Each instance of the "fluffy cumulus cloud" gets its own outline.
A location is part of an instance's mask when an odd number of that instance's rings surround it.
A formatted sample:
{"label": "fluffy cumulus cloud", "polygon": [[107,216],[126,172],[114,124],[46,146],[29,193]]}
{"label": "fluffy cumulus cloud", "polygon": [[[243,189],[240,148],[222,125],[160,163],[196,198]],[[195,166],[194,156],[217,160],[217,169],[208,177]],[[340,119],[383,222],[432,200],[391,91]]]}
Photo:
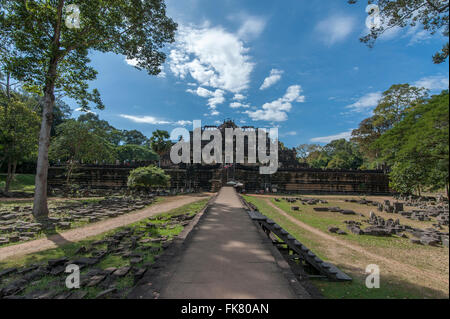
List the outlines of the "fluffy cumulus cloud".
{"label": "fluffy cumulus cloud", "polygon": [[248,54],[248,50],[240,39],[239,34],[254,33],[263,28],[256,20],[252,20],[248,26],[243,25],[238,35],[231,33],[220,27],[211,27],[207,25],[201,27],[185,26],[180,26],[177,35],[176,43],[169,55],[168,65],[174,75],[182,79],[189,79],[192,87],[193,80],[198,86],[197,90],[188,90],[189,92],[208,99],[211,115],[221,114],[216,109],[217,105],[224,103],[226,93],[233,93],[238,100],[246,98],[240,92],[248,88],[250,83],[250,76],[254,66]]}
{"label": "fluffy cumulus cloud", "polygon": [[351,138],[351,134],[353,130],[352,130],[345,132],[334,135],[322,137],[317,137],[310,139],[310,142],[315,143],[329,143],[334,140],[343,139],[347,139],[347,140]]}
{"label": "fluffy cumulus cloud", "polygon": [[354,17],[348,16],[331,16],[317,23],[315,30],[321,35],[321,40],[328,45],[332,45],[336,43],[344,40],[355,30],[356,20]]}
{"label": "fluffy cumulus cloud", "polygon": [[216,106],[225,102],[225,96],[224,98],[225,91],[224,91],[220,89],[216,89],[215,91],[211,91],[207,89],[200,87],[199,86],[196,90],[188,89],[187,92],[197,95],[204,98],[208,98],[208,104],[210,108],[213,111],[218,107]]}
{"label": "fluffy cumulus cloud", "polygon": [[274,69],[272,69],[269,76],[264,79],[263,83],[260,88],[260,90],[264,90],[270,87],[281,80],[283,72],[282,70]]}
{"label": "fluffy cumulus cloud", "polygon": [[253,69],[253,63],[250,62],[250,58],[247,54],[248,50],[238,36],[227,31],[220,27],[210,27],[206,26],[198,28],[192,27],[180,26],[177,36],[175,48],[172,49],[169,55],[169,66],[171,71],[177,76],[183,79],[189,76],[200,85],[237,93],[249,87],[250,75]]}
{"label": "fluffy cumulus cloud", "polygon": [[235,94],[233,98],[233,100],[240,101],[246,99],[246,97],[242,94]]}
{"label": "fluffy cumulus cloud", "polygon": [[305,101],[305,97],[301,95],[302,89],[300,85],[293,85],[288,88],[284,96],[272,102],[264,104],[261,109],[254,111],[247,111],[245,112],[252,120],[257,121],[259,120],[264,121],[279,122],[286,121],[288,117],[287,114],[292,108],[292,103],[297,102],[301,103]]}
{"label": "fluffy cumulus cloud", "polygon": [[380,92],[372,92],[374,93],[369,93],[365,95],[360,98],[354,103],[346,106],[347,109],[350,109],[351,112],[362,113],[370,112],[374,108],[377,106],[382,97],[382,93]]}
{"label": "fluffy cumulus cloud", "polygon": [[413,85],[417,87],[423,87],[430,90],[431,91],[438,91],[445,90],[449,88],[449,80],[448,76],[429,76],[421,79],[415,82]]}

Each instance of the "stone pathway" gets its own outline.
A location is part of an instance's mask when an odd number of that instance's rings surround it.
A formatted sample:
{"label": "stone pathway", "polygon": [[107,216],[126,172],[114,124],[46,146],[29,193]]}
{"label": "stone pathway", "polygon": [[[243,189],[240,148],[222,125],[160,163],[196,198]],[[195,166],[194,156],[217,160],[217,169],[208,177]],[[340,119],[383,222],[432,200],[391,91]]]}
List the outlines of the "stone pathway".
{"label": "stone pathway", "polygon": [[206,197],[184,195],[171,198],[162,203],[153,205],[135,213],[131,213],[99,222],[86,226],[67,231],[44,238],[31,241],[20,244],[0,248],[0,261],[13,257],[18,257],[37,252],[58,247],[65,244],[82,240],[114,229],[120,227],[128,225],[149,217],[172,210],[185,205],[204,199]]}
{"label": "stone pathway", "polygon": [[[265,244],[267,240],[258,230],[245,211],[234,189],[230,187],[224,187],[194,232],[178,263],[174,267],[174,272],[170,279],[162,289],[159,298],[191,299],[210,298],[219,299],[223,298],[244,299],[290,299],[300,297],[294,291],[288,280],[283,274],[274,256]],[[303,291],[305,298],[310,297],[307,292]]]}

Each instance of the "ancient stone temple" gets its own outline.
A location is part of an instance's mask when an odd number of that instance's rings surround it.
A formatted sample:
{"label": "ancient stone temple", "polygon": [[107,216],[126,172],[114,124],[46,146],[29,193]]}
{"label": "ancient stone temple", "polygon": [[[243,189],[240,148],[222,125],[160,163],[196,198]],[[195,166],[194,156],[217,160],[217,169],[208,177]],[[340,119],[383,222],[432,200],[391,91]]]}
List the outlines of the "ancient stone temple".
{"label": "ancient stone temple", "polygon": [[[308,166],[297,161],[295,149],[283,149],[279,143],[278,158],[278,171],[271,175],[261,175],[259,169],[260,164],[238,163],[231,164],[223,163],[208,165],[200,163],[194,164],[192,160],[190,164],[182,163],[174,165],[168,153],[161,157],[161,166],[171,177],[171,188],[181,190],[193,190],[216,191],[230,180],[242,183],[245,190],[249,192],[261,191],[299,193],[326,193],[381,194],[389,193],[388,178],[382,171],[340,170],[326,170],[309,168]],[[147,165],[150,163],[132,163],[125,165],[83,165],[77,169],[77,173],[72,179],[75,184],[93,189],[119,189],[126,188],[127,178],[130,170],[136,167]],[[49,188],[63,188],[65,181],[65,166],[52,166],[49,171]],[[238,128],[232,120],[226,120],[221,126],[205,126],[201,128],[202,133],[206,130],[219,130],[222,135],[222,143],[225,144],[225,128]],[[257,130],[250,126],[240,127],[240,129],[245,132]],[[245,155],[248,155],[248,139],[244,138]],[[202,141],[202,148],[210,141]],[[190,134],[192,142],[193,133],[191,130]]]}

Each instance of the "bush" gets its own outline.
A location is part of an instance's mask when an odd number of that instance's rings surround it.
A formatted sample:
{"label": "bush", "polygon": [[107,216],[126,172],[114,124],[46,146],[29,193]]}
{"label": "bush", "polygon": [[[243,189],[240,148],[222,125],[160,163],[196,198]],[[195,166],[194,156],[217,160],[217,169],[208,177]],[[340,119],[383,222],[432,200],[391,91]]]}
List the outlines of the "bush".
{"label": "bush", "polygon": [[150,190],[153,188],[166,187],[170,186],[170,175],[165,174],[164,170],[153,165],[150,166],[137,168],[131,171],[129,176],[127,185],[132,189],[143,189]]}

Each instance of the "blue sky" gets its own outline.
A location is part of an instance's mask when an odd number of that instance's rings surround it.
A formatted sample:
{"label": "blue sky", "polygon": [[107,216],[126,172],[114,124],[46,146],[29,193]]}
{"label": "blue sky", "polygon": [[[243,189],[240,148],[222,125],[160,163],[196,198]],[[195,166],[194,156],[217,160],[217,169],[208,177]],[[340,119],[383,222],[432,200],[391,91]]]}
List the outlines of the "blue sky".
{"label": "blue sky", "polygon": [[[281,141],[290,147],[305,143],[325,143],[335,138],[347,138],[360,121],[370,115],[381,94],[393,84],[408,83],[424,86],[437,93],[448,87],[448,62],[438,65],[432,63],[431,56],[442,47],[445,40],[441,35],[430,36],[419,28],[406,28],[391,31],[381,38],[371,50],[358,39],[367,32],[365,1],[357,5],[348,5],[346,0],[287,0],[283,1],[249,0],[166,0],[169,14],[179,25],[176,42],[165,49],[168,57],[162,74],[156,78],[134,68],[133,62],[113,54],[91,53],[92,64],[100,73],[91,86],[100,89],[106,107],[104,111],[92,110],[117,128],[139,130],[148,136],[156,129],[170,130],[181,125],[191,128],[190,122],[199,119],[204,124],[214,125],[229,117],[239,124],[260,127],[278,127]],[[72,108],[77,110],[77,104],[68,101]],[[81,114],[75,110],[74,116]]]}

